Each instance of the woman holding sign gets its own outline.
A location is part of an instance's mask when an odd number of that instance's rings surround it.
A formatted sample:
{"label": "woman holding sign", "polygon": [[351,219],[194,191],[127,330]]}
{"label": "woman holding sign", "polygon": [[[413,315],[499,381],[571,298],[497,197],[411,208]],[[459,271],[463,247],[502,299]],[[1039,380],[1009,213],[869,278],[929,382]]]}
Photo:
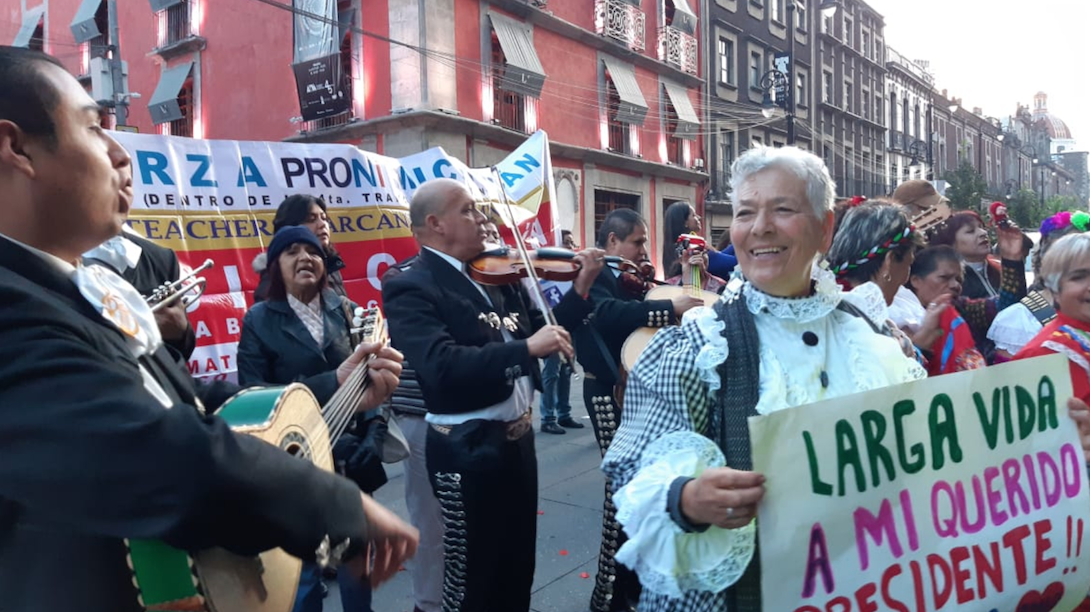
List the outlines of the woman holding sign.
{"label": "woman holding sign", "polygon": [[761,607],[759,564],[755,562],[755,518],[765,476],[751,471],[752,461],[746,417],[926,377],[922,367],[903,353],[897,341],[876,331],[857,309],[846,304],[832,272],[816,263],[832,242],[835,186],[820,158],[795,147],[757,147],[740,156],[731,170],[735,216],[730,235],[740,264],[717,306],[693,310],[680,325],[659,331],[630,372],[624,418],[602,466],[619,488],[613,498],[628,539],[615,558],[637,570],[644,588],[639,609],[659,611],[704,610],[759,611]]}

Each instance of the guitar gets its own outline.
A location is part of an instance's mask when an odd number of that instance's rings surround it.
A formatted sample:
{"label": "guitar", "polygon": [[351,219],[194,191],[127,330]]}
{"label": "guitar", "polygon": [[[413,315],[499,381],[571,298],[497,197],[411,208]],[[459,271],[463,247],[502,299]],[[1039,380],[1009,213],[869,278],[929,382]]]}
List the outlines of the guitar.
{"label": "guitar", "polygon": [[[689,295],[703,300],[706,306],[714,305],[720,297],[718,294],[704,290],[704,281],[699,266],[688,266],[688,275],[683,275],[682,286],[666,285],[654,287],[647,292],[644,300],[669,300],[679,295]],[[637,359],[659,328],[651,327],[641,327],[628,336],[622,348],[621,359],[624,372],[630,371]],[[706,241],[696,234],[682,234],[677,241],[679,257],[687,258],[692,254],[706,250]]]}
{"label": "guitar", "polygon": [[[141,607],[150,612],[290,612],[293,608],[303,562],[280,549],[269,550],[254,557],[244,557],[222,549],[210,549],[194,552],[175,549],[159,540],[125,540],[130,567]],[[332,447],[348,426],[369,383],[368,366],[372,356],[353,371],[325,406],[319,406],[310,390],[297,382],[283,387],[251,388],[238,393],[226,402],[217,413],[237,432],[255,436],[323,469],[333,471]],[[365,342],[385,342],[386,328],[379,308],[358,309],[353,331]]]}

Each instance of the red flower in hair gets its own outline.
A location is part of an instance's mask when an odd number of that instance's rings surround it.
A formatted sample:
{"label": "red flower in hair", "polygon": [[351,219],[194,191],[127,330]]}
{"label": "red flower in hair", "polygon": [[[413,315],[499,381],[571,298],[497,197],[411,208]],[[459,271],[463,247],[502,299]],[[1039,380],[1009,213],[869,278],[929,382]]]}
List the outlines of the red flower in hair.
{"label": "red flower in hair", "polygon": [[864,196],[858,195],[851,198],[849,203],[851,207],[855,207],[865,202],[868,199]]}

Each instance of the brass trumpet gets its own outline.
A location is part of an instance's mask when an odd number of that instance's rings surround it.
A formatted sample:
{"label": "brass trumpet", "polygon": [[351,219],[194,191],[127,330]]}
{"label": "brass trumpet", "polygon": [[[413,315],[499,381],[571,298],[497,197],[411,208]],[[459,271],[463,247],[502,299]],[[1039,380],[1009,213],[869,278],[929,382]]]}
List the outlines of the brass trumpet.
{"label": "brass trumpet", "polygon": [[183,306],[187,307],[202,296],[205,290],[207,282],[204,277],[196,278],[191,283],[187,282],[201,272],[215,265],[211,259],[206,259],[201,266],[192,270],[189,274],[176,281],[165,283],[158,288],[149,296],[145,298],[150,306],[153,313],[161,309],[179,297],[196,289],[196,294],[183,298],[182,302]]}

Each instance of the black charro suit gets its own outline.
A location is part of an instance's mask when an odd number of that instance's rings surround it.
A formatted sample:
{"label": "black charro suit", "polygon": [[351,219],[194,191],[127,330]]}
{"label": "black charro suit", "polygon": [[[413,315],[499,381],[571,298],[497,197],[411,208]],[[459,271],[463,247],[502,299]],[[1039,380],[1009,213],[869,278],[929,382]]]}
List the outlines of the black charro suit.
{"label": "black charro suit", "polygon": [[[156,538],[187,550],[219,545],[246,555],[277,546],[309,559],[325,535],[362,541],[368,527],[355,484],[310,466],[257,439],[232,433],[223,420],[198,413],[192,381],[164,349],[136,360],[119,330],[100,316],[57,265],[0,236],[0,446],[5,454],[0,464],[0,590],[4,612],[79,610],[86,612],[126,612],[139,610],[121,538]],[[174,405],[166,409],[144,388],[141,365],[158,381]]]}
{"label": "black charro suit", "polygon": [[[615,401],[622,347],[629,335],[641,327],[662,327],[676,322],[673,304],[668,300],[645,300],[625,290],[613,269],[605,267],[598,275],[589,293],[596,309],[585,325],[578,327],[573,335],[579,361],[584,370],[583,398],[603,457],[622,419],[622,411]],[[612,502],[612,486],[606,480],[602,540],[595,586],[591,600],[591,611],[626,610],[639,596],[639,582],[634,572],[615,563],[614,556],[625,538],[615,517],[616,510]]]}
{"label": "black charro suit", "polygon": [[[486,288],[495,307],[481,293],[468,278],[435,253],[425,248],[411,268],[387,281],[383,287],[383,300],[392,340],[414,366],[420,381],[428,411],[437,414],[455,414],[484,408],[509,399],[516,378],[530,375],[536,389],[542,388],[538,359],[529,356],[526,339],[545,323],[542,313],[527,308],[528,297],[519,284]],[[590,313],[591,303],[569,291],[553,311],[559,324],[573,330]],[[516,340],[504,343],[503,333],[479,317],[494,312],[501,318],[517,313],[518,330],[512,334]]]}
{"label": "black charro suit", "polygon": [[[176,254],[170,249],[159,245],[145,238],[125,231],[121,235],[121,239],[130,241],[141,248],[141,254],[136,266],[122,270],[117,270],[108,263],[92,259],[91,263],[100,263],[109,267],[132,285],[143,296],[151,296],[161,285],[179,280],[180,276],[180,265]],[[183,359],[189,360],[196,347],[195,330],[189,324],[182,338],[165,342],[180,353]]]}
{"label": "black charro suit", "polygon": [[[531,422],[529,416],[509,422],[476,418],[445,426],[430,425],[426,435],[426,461],[431,483],[441,507],[444,521],[444,610],[463,612],[526,612],[529,608],[535,561],[537,510],[537,466]],[[480,410],[508,401],[520,386],[515,408],[529,409],[529,398],[521,405],[526,376],[540,389],[540,365],[529,353],[526,339],[545,322],[540,313],[528,310],[526,293],[520,285],[486,288],[487,298],[458,268],[426,247],[408,270],[385,280],[382,296],[393,342],[415,367],[429,415],[455,415]],[[554,310],[558,322],[567,327],[578,325],[590,312],[591,304],[569,291]],[[517,326],[508,342],[501,331],[487,322],[494,313],[494,321],[517,315]]]}

